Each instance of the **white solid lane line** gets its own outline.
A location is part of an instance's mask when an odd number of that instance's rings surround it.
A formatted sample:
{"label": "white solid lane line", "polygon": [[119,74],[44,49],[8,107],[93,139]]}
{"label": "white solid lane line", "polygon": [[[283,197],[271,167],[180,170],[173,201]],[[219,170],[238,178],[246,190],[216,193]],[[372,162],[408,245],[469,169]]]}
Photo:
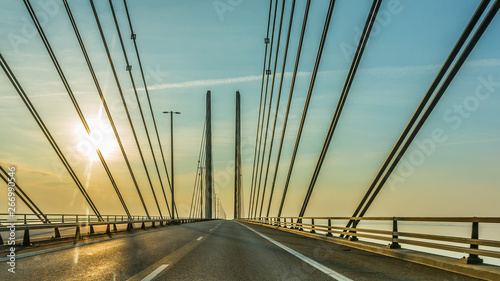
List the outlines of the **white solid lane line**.
{"label": "white solid lane line", "polygon": [[333,270],[307,257],[284,245],[266,236],[247,226],[238,222],[241,225],[245,227],[264,238],[279,247],[283,249],[291,254],[321,271],[333,278],[339,281],[352,281],[354,280],[348,278]]}
{"label": "white solid lane line", "polygon": [[165,269],[170,265],[167,264],[163,264],[154,271],[145,277],[142,281],[150,281],[158,275]]}
{"label": "white solid lane line", "polygon": [[202,239],[203,237],[204,236],[200,236],[197,240],[198,241]]}

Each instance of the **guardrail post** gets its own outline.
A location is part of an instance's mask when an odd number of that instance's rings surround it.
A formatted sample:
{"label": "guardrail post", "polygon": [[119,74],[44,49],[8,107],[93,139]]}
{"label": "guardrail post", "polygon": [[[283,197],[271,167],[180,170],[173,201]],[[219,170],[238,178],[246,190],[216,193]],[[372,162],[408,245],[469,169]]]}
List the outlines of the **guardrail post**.
{"label": "guardrail post", "polygon": [[60,232],[58,228],[57,227],[54,229],[55,233],[54,238],[61,238]]}
{"label": "guardrail post", "polygon": [[[461,263],[470,264],[482,264],[483,262],[484,261],[475,254],[470,254],[468,255],[470,256],[461,258],[460,261]],[[479,223],[477,222],[473,222],[472,227],[472,233],[471,238],[476,240],[479,239]],[[476,244],[472,244],[471,242],[470,247],[470,249],[478,249],[478,245]]]}
{"label": "guardrail post", "polygon": [[392,239],[392,243],[388,245],[387,244],[387,248],[392,249],[400,249],[401,247],[399,243],[397,242],[398,236],[397,232],[398,232],[397,218],[395,216],[393,219],[393,226]]}
{"label": "guardrail post", "polygon": [[31,245],[30,241],[30,237],[29,230],[27,227],[24,232],[23,245],[24,246],[29,246]]}
{"label": "guardrail post", "polygon": [[328,219],[328,231],[326,235],[326,236],[331,237],[333,236],[331,232],[331,219]]}
{"label": "guardrail post", "polygon": [[87,220],[88,218],[87,222],[90,222],[91,220],[90,215],[88,215],[88,216]]}
{"label": "guardrail post", "polygon": [[[299,222],[302,226],[302,219],[297,219],[297,224],[299,224]],[[298,230],[301,231],[303,231],[303,228],[300,226],[298,226]]]}
{"label": "guardrail post", "polygon": [[75,245],[80,239],[80,226],[77,226],[76,229],[75,234],[74,241]]}
{"label": "guardrail post", "polygon": [[290,225],[290,229],[294,229],[294,225],[293,218],[290,218],[290,222],[291,220]]}
{"label": "guardrail post", "polygon": [[141,227],[142,228],[140,229],[147,230],[145,224],[145,223],[143,220]]}
{"label": "guardrail post", "polygon": [[133,229],[133,225],[130,221],[128,224],[127,222],[127,231],[132,231]]}
{"label": "guardrail post", "polygon": [[[286,218],[284,218],[283,225],[282,227],[287,228],[286,223]],[[279,226],[281,226],[280,218],[279,220],[278,218]]]}
{"label": "guardrail post", "polygon": [[310,232],[311,233],[316,233],[315,229],[314,231],[314,226],[315,222],[314,224],[314,219],[311,219],[312,229]]}
{"label": "guardrail post", "polygon": [[24,224],[27,224],[27,217],[25,213],[24,218]]}
{"label": "guardrail post", "polygon": [[64,215],[62,215],[62,219],[61,220],[63,224],[64,222]]}
{"label": "guardrail post", "polygon": [[113,231],[116,232],[117,232],[117,229],[116,224],[113,224]]}
{"label": "guardrail post", "polygon": [[91,224],[90,226],[90,234],[94,234],[95,233],[94,228]]}
{"label": "guardrail post", "polygon": [[107,226],[105,234],[106,234],[110,235],[111,233],[110,228],[110,224],[107,224]]}
{"label": "guardrail post", "polygon": [[76,222],[80,221],[78,219],[78,215],[76,215]]}

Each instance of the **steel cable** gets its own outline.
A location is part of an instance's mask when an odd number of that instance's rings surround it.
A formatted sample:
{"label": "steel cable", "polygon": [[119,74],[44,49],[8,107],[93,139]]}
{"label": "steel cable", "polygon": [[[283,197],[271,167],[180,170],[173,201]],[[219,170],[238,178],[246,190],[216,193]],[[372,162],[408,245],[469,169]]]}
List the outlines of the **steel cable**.
{"label": "steel cable", "polygon": [[305,102],[301,120],[292,156],[288,173],[280,206],[278,213],[278,218],[281,214],[286,196],[291,176],[293,169],[296,156],[307,114],[308,108],[312,94],[318,70],[327,36],[330,23],[333,11],[335,1],[331,0],[329,6],[326,18],[322,35],[317,54],[307,95]]}
{"label": "steel cable", "polygon": [[90,2],[96,22],[98,28],[100,33],[103,44],[105,48],[114,78],[125,110],[129,124],[131,128],[138,151],[150,186],[155,200],[156,205],[158,209],[160,217],[163,217],[157,199],[148,169],[141,149],[135,129],[133,125],[126,101],[124,97],[123,93],[116,71],[109,49],[102,27],[93,2],[94,1],[90,0]]}
{"label": "steel cable", "polygon": [[3,57],[0,52],[0,65],[4,71],[14,87],[38,125],[54,150],[64,166],[77,186],[83,196],[96,216],[101,220],[103,220],[98,210],[93,202],[79,179],[69,163],[53,137],[31,102],[29,98],[23,89],[12,71]]}
{"label": "steel cable", "polygon": [[[268,175],[270,166],[270,162],[271,158],[275,131],[277,123],[277,117],[279,110],[281,94],[285,72],[285,66],[286,66],[288,50],[292,26],[296,0],[293,0],[290,15],[287,38],[284,53],[283,64],[281,74],[279,89],[275,113],[273,126],[269,153],[265,179],[264,184],[264,189],[265,189],[267,182]],[[274,191],[274,183],[271,189],[270,194],[267,212],[267,217],[269,217],[270,208]],[[280,152],[278,158],[278,160],[280,156]],[[281,153],[281,148],[280,151]]]}
{"label": "steel cable", "polygon": [[[483,0],[480,4],[466,27],[441,68],[410,120],[378,172],[364,196],[354,212],[352,217],[357,217],[362,208],[372,193],[375,187],[391,162],[405,139],[429,101],[444,76],[457,56],[479,20],[490,2],[489,0]],[[354,221],[350,220],[346,227],[350,227]]]}
{"label": "steel cable", "polygon": [[77,26],[67,0],[63,0],[63,3],[66,9],[69,18],[76,36],[90,72],[97,90],[102,103],[106,113],[109,121],[111,125],[116,139],[118,143],[123,157],[127,166],[129,172],[131,176],[136,189],[147,216],[149,219],[150,216],[146,206],[141,192],[131,166],[129,160],[125,151],[120,137],[104,96],[98,80],[91,62],[89,57]]}
{"label": "steel cable", "polygon": [[[134,45],[135,51],[137,58],[141,75],[143,82],[146,95],[148,102],[149,107],[151,114],[157,140],[159,145],[160,153],[163,163],[168,183],[172,193],[172,188],[168,171],[165,160],[161,142],[160,140],[156,122],[152,107],[148,89],[143,69],[142,64],[137,45],[136,40],[136,35],[134,32],[126,0],[123,0],[127,17],[129,24],[131,35]],[[178,218],[179,217],[176,205],[172,202],[173,205]]]}
{"label": "steel cable", "polygon": [[[263,168],[266,150],[267,138],[270,118],[271,108],[273,98],[274,88],[276,73],[277,64],[279,55],[279,49],[280,45],[282,28],[284,12],[286,0],[283,0],[283,2],[281,10],[280,23],[278,31],[278,36],[276,48],[275,59],[273,71],[273,76],[271,86],[270,101],[269,99],[268,114],[266,124],[266,130],[264,140],[264,146],[262,156],[262,160],[260,169],[259,184],[259,190],[260,190]],[[277,106],[275,114],[274,126],[270,143],[268,161],[267,168],[269,165],[271,155],[274,136],[274,130],[276,123],[276,119],[279,107],[280,98],[281,92],[281,88],[277,100]],[[265,176],[264,184],[262,194],[262,198],[260,206],[259,216],[261,216],[264,203],[268,171],[268,168],[267,169]],[[266,92],[267,90],[267,82],[266,84]],[[283,78],[283,72],[282,75]]]}
{"label": "steel cable", "polygon": [[[389,177],[394,169],[402,158],[404,154],[428,118],[448,87],[451,83],[465,61],[470,54],[488,26],[495,16],[500,6],[499,0],[496,0],[495,2],[474,33],[443,82],[436,93],[428,106],[425,110],[409,136],[404,143],[401,149],[396,156],[394,160],[369,199],[361,211],[357,216],[362,217],[366,212]],[[359,219],[351,223],[354,229],[359,222]]]}
{"label": "steel cable", "polygon": [[[47,220],[45,215],[43,213],[38,207],[23,190],[19,185],[18,181],[14,181],[15,183],[15,187],[14,189],[15,193],[27,206],[41,221],[45,223],[50,221]],[[0,167],[0,171],[3,173],[0,173],[0,179],[1,177],[8,186],[9,182],[8,178],[10,178],[8,172],[4,170],[4,169],[1,165]]]}
{"label": "steel cable", "polygon": [[250,217],[252,211],[253,201],[254,195],[253,197],[254,189],[255,173],[255,169],[257,154],[257,145],[259,137],[260,118],[261,114],[264,80],[266,69],[266,64],[268,47],[268,43],[270,24],[272,9],[272,0],[270,0],[269,9],[268,21],[267,28],[267,32],[265,40],[265,50],[262,75],[261,89],[258,118],[257,125],[254,155],[252,173],[252,177],[250,194],[249,201],[249,207],[248,216]]}
{"label": "steel cable", "polygon": [[131,66],[129,62],[127,53],[126,52],[123,40],[119,26],[114,8],[111,0],[109,2],[109,3],[118,36],[122,49],[125,61],[127,65],[127,69],[132,85],[138,106],[142,121],[146,134],[149,146],[153,159],[160,184],[164,197],[167,206],[167,210],[170,216],[173,218],[173,214],[170,213],[170,209],[168,201],[165,192],[163,184],[156,159],[156,157],[153,149],[151,140],[149,132],[145,119],[141,104],[133,76]]}
{"label": "steel cable", "polygon": [[338,102],[326,137],[316,166],[310,183],[300,212],[299,217],[303,216],[307,207],[308,203],[321,169],[323,162],[325,158],[341,114],[352,84],[355,75],[360,62],[369,37],[381,4],[382,0],[374,0],[373,2],[361,36],[350,68]]}
{"label": "steel cable", "polygon": [[201,159],[203,148],[205,137],[205,129],[206,123],[204,123],[204,126],[202,132],[202,138],[199,151],[199,155],[198,160],[196,174],[195,179],[195,183],[193,189],[193,193],[191,202],[190,213],[190,218],[191,216],[191,215],[193,207],[193,203],[195,196],[195,190],[197,193],[198,174],[200,167]]}
{"label": "steel cable", "polygon": [[[266,111],[266,104],[268,92],[269,76],[270,69],[272,57],[272,53],[274,41],[275,26],[278,6],[278,0],[275,3],[275,4],[272,29],[271,36],[270,51],[268,59],[267,66],[268,71],[266,74],[266,84],[264,97],[263,101],[264,103],[260,128],[260,137],[259,141],[258,150],[256,172],[256,179],[254,183],[256,189],[258,186],[256,197],[254,201],[254,216],[256,216],[257,212],[261,183],[262,172],[260,172],[259,180],[259,184],[257,186],[257,174],[259,174],[259,164],[260,160],[263,131],[264,126],[264,122]],[[272,95],[269,100],[272,101]],[[264,141],[267,137],[267,134],[264,139]],[[267,127],[265,131],[267,132]],[[261,156],[264,158],[264,155]]]}
{"label": "steel cable", "polygon": [[281,137],[274,173],[272,186],[272,190],[274,190],[276,182],[283,145],[287,126],[291,103],[293,96],[294,88],[300,59],[303,41],[307,24],[309,9],[311,1],[308,0],[304,14],[300,37],[295,62],[294,69],[291,82],[289,95],[283,125]]}

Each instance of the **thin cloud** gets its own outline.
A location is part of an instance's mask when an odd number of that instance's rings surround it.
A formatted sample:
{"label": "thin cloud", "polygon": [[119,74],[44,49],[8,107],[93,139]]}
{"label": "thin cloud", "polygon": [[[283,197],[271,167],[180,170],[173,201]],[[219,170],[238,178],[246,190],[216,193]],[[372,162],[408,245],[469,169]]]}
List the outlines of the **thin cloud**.
{"label": "thin cloud", "polygon": [[[189,88],[213,86],[258,81],[262,79],[262,75],[249,75],[240,77],[200,80],[195,80],[176,83],[166,83],[154,85],[147,88],[150,90],[157,90],[177,88]],[[358,70],[360,73],[378,77],[398,77],[410,75],[417,73],[425,73],[438,70],[442,65],[436,64],[431,65],[411,66],[392,67],[394,66],[377,67]],[[500,66],[500,59],[483,59],[466,62],[463,67],[468,68],[496,66]],[[321,71],[317,73],[320,75],[345,75],[348,70],[331,70],[327,71]],[[31,95],[32,98],[42,98],[52,96],[59,96],[66,93],[50,93],[48,94]],[[296,76],[301,77],[311,75],[311,72],[298,72]],[[5,98],[18,98],[17,94],[9,96],[0,96],[0,99]],[[285,77],[292,77],[292,72],[285,72]],[[281,73],[276,73],[276,77],[277,79],[281,78]],[[144,88],[138,88],[138,90],[144,90]]]}
{"label": "thin cloud", "polygon": [[189,81],[178,83],[166,83],[153,86],[149,87],[150,90],[155,90],[175,88],[188,88],[219,85],[247,82],[256,81],[262,79],[262,76],[254,75],[246,76],[231,78],[221,79],[201,80],[197,80]]}
{"label": "thin cloud", "polygon": [[[222,79],[200,80],[187,81],[178,83],[165,83],[152,86],[148,86],[148,90],[157,90],[175,88],[186,88],[201,87],[221,85],[248,82],[258,81],[262,79],[262,75],[248,75],[250,76],[245,76],[230,78]],[[310,72],[298,72],[297,75],[298,77],[310,75]],[[285,72],[285,77],[291,77],[293,73],[289,72]],[[276,77],[277,79],[281,77],[281,73],[276,73]],[[139,89],[143,91],[143,88]]]}
{"label": "thin cloud", "polygon": [[[150,90],[156,90],[176,88],[188,88],[214,86],[257,81],[262,79],[262,75],[251,75],[245,76],[231,78],[187,81],[178,83],[165,83],[152,86],[149,87]],[[362,73],[377,77],[397,77],[411,75],[417,73],[427,73],[436,71],[442,66],[439,64],[435,64],[431,65],[411,66],[402,66],[395,67],[391,66],[360,69],[360,73]],[[473,67],[496,66],[500,66],[500,59],[483,59],[465,62],[464,67]],[[320,71],[318,75],[337,75],[346,74],[348,70],[335,70],[331,71]],[[311,72],[298,72],[296,76],[301,77],[311,75]],[[285,72],[285,77],[292,77],[292,72]],[[276,73],[276,78],[280,78],[282,73]]]}

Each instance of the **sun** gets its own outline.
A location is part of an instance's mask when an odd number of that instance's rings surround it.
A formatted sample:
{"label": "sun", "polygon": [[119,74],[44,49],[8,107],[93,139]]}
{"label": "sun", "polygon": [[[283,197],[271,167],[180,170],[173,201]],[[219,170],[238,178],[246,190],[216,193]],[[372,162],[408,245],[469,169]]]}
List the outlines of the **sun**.
{"label": "sun", "polygon": [[77,149],[80,154],[85,157],[91,161],[98,161],[99,157],[96,151],[98,148],[105,159],[112,155],[117,149],[117,142],[114,136],[113,131],[110,125],[100,120],[94,119],[89,119],[88,122],[91,132],[90,136],[82,125],[78,126],[76,130],[78,141],[77,145]]}

